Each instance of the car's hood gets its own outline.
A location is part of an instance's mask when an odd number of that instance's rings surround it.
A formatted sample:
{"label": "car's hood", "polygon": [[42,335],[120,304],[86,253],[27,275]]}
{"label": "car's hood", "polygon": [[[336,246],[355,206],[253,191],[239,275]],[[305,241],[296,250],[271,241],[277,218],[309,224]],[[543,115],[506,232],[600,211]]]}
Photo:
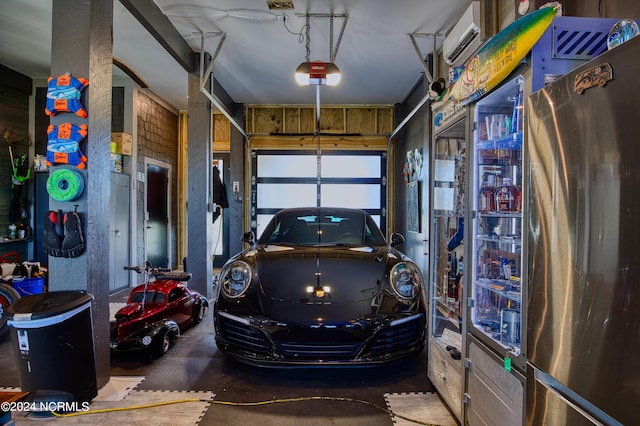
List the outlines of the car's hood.
{"label": "car's hood", "polygon": [[116,320],[120,320],[129,321],[135,318],[142,316],[147,316],[157,311],[162,309],[163,304],[149,303],[144,303],[144,309],[141,303],[129,303],[118,310],[116,314],[115,313]]}
{"label": "car's hood", "polygon": [[275,246],[267,246],[256,253],[256,265],[261,286],[261,303],[266,315],[273,320],[294,323],[308,324],[313,323],[344,322],[370,314],[372,302],[381,290],[387,267],[387,249],[366,247],[328,247],[298,248]]}

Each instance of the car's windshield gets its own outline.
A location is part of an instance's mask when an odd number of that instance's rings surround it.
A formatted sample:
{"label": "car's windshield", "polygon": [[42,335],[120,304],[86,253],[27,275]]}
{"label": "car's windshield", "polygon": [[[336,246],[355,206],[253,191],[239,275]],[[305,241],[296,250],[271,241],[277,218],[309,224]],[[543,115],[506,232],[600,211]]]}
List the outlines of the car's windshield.
{"label": "car's windshield", "polygon": [[[146,291],[145,303],[165,303],[166,299],[165,294],[155,291]],[[143,291],[132,293],[131,298],[131,303],[141,303],[144,295]]]}
{"label": "car's windshield", "polygon": [[383,235],[371,217],[363,212],[336,210],[296,210],[277,213],[266,228],[259,240],[260,244],[326,245],[386,245]]}

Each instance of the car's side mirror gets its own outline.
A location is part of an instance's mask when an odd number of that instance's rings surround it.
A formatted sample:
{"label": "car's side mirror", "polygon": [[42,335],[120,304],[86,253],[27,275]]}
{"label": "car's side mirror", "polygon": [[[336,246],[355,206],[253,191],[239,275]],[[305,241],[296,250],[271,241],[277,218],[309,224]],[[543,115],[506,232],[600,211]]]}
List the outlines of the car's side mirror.
{"label": "car's side mirror", "polygon": [[401,244],[405,242],[405,239],[403,235],[399,233],[393,233],[391,236],[390,247],[394,247]]}
{"label": "car's side mirror", "polygon": [[245,232],[242,236],[241,241],[247,244],[254,245],[255,243],[255,236],[253,232],[251,231],[247,232]]}

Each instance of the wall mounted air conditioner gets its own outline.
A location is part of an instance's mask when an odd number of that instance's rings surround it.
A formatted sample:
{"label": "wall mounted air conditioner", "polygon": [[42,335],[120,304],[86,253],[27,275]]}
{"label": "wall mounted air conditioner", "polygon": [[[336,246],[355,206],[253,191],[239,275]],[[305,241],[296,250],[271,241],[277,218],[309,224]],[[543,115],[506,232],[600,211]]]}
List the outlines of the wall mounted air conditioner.
{"label": "wall mounted air conditioner", "polygon": [[480,1],[472,1],[470,5],[450,31],[443,42],[443,57],[446,63],[451,66],[455,66],[463,64],[470,56],[482,43],[480,21]]}

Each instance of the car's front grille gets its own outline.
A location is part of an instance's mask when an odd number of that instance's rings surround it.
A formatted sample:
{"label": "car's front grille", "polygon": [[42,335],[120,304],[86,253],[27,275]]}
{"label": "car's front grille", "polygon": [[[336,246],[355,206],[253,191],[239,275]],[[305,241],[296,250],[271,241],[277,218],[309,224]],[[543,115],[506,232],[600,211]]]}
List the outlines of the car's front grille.
{"label": "car's front grille", "polygon": [[425,326],[424,316],[421,315],[411,320],[397,324],[381,330],[375,335],[369,348],[368,353],[373,356],[392,352],[413,346],[418,342],[422,335]]}
{"label": "car's front grille", "polygon": [[219,325],[219,330],[224,341],[229,344],[252,352],[261,353],[267,353],[269,349],[268,343],[262,333],[248,325],[220,316],[218,317]]}
{"label": "car's front grille", "polygon": [[337,343],[323,343],[307,342],[303,343],[295,342],[277,342],[285,356],[292,357],[322,359],[351,358],[357,354],[361,346],[361,342]]}
{"label": "car's front grille", "polygon": [[[269,333],[268,337],[260,330],[241,320],[235,320],[227,314],[217,316],[217,326],[221,339],[231,350],[254,354],[259,357],[277,355],[282,361],[289,360],[293,362],[335,361],[384,358],[388,355],[400,353],[418,348],[425,334],[425,315],[421,314],[388,322],[376,331],[371,339],[366,339],[370,332],[362,329],[357,332],[340,328],[320,328],[312,329],[304,327],[265,327],[264,332]],[[382,326],[379,322],[376,328]]]}

